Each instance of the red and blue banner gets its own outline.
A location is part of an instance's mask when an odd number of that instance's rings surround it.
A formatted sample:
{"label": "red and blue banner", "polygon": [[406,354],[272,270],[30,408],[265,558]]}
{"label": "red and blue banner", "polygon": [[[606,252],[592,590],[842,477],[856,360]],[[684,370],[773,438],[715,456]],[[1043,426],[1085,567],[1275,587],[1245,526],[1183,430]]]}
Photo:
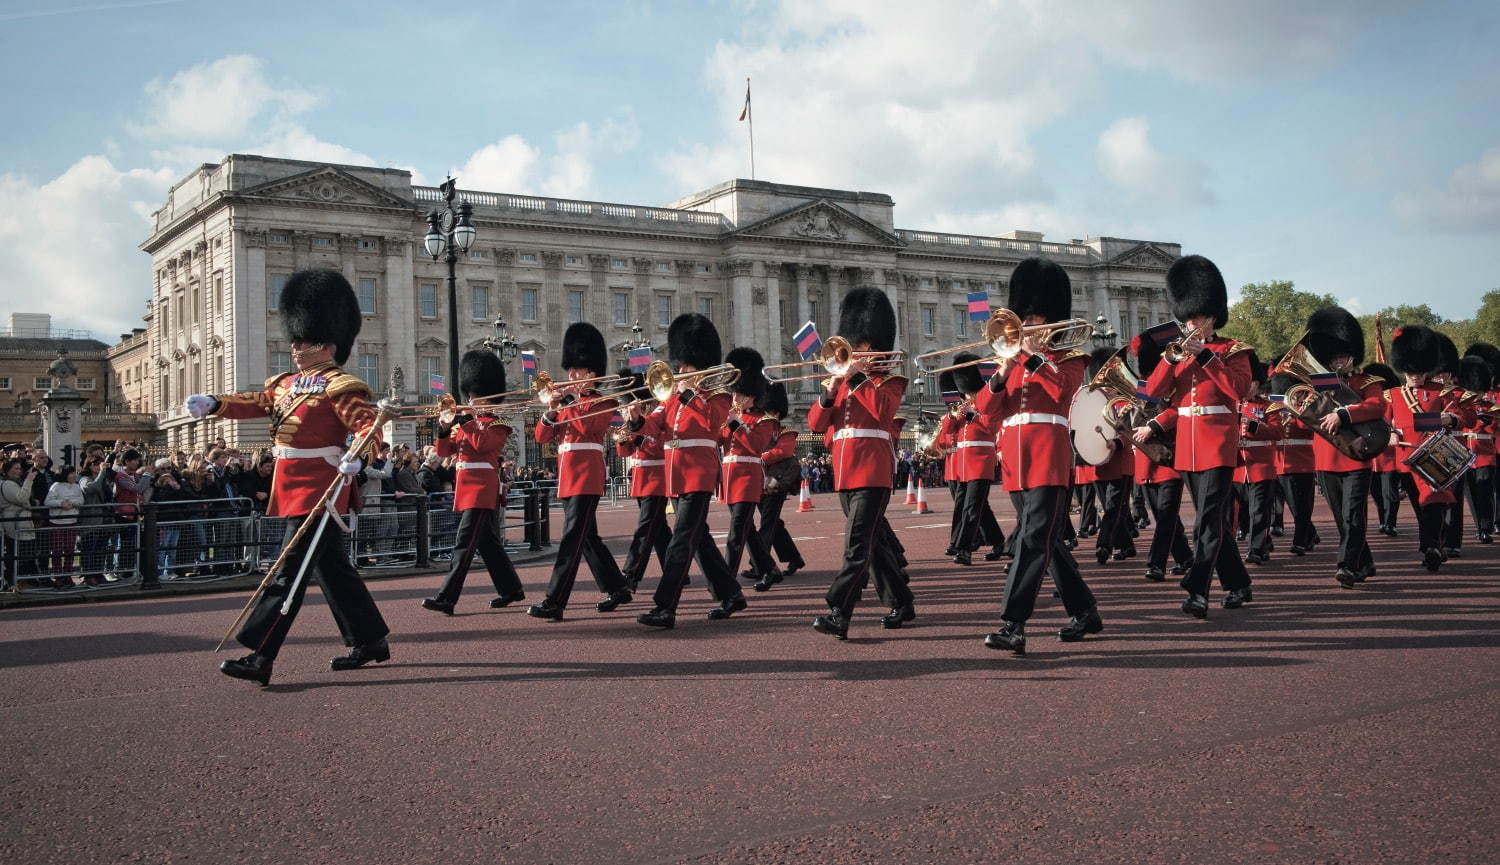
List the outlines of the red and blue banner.
{"label": "red and blue banner", "polygon": [[1330,373],[1315,373],[1309,376],[1309,382],[1318,392],[1339,390],[1342,386],[1342,381],[1336,373],[1328,372]]}
{"label": "red and blue banner", "polygon": [[521,367],[523,376],[528,378],[533,377],[537,374],[538,368],[537,358],[535,352],[531,351],[523,351],[521,354]]}
{"label": "red and blue banner", "polygon": [[648,368],[652,361],[652,350],[650,346],[641,347],[630,349],[628,355],[628,365],[632,373],[642,373]]}
{"label": "red and blue banner", "polygon": [[991,361],[983,361],[977,364],[978,371],[982,379],[986,381],[990,380],[996,372],[998,368],[998,363]]}
{"label": "red and blue banner", "polygon": [[801,359],[806,360],[814,358],[821,349],[822,343],[815,325],[813,321],[808,321],[793,337],[794,344]]}
{"label": "red and blue banner", "polygon": [[967,294],[969,319],[973,321],[987,320],[991,313],[988,291],[980,291]]}
{"label": "red and blue banner", "polygon": [[1181,324],[1174,320],[1155,325],[1145,331],[1144,335],[1151,339],[1159,347],[1164,347],[1182,337],[1184,333]]}
{"label": "red and blue banner", "polygon": [[1441,413],[1437,412],[1415,412],[1413,416],[1414,432],[1429,433],[1435,432],[1442,429]]}
{"label": "red and blue banner", "polygon": [[944,390],[941,395],[944,404],[949,405],[953,405],[962,401],[963,397],[960,391],[954,390]]}
{"label": "red and blue banner", "polygon": [[445,393],[445,379],[443,375],[436,373],[432,373],[429,377],[429,393]]}

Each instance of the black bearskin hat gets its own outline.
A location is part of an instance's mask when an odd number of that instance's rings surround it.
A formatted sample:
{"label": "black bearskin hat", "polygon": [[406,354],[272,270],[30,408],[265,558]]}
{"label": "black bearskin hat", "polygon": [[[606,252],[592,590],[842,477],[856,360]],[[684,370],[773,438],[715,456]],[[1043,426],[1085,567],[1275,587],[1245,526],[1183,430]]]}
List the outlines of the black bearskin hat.
{"label": "black bearskin hat", "polygon": [[1493,374],[1489,366],[1482,357],[1471,355],[1460,358],[1460,368],[1457,383],[1463,389],[1477,393],[1488,393],[1493,387]]}
{"label": "black bearskin hat", "polygon": [[1094,349],[1090,352],[1086,375],[1087,379],[1091,380],[1104,366],[1108,361],[1118,353],[1118,349],[1100,347]]}
{"label": "black bearskin hat", "polygon": [[1399,386],[1400,380],[1394,369],[1388,365],[1376,362],[1365,365],[1362,371],[1367,375],[1379,378],[1383,383],[1383,388],[1387,390]]}
{"label": "black bearskin hat", "polygon": [[700,371],[719,364],[723,350],[718,332],[711,320],[699,313],[686,313],[676,317],[668,328],[668,361],[675,366],[689,366]]}
{"label": "black bearskin hat", "polygon": [[938,383],[940,396],[947,393],[958,393],[960,391],[952,370],[947,370],[939,374],[938,379]]}
{"label": "black bearskin hat", "polygon": [[736,393],[757,398],[765,392],[767,382],[763,375],[764,360],[760,353],[753,348],[742,346],[729,351],[723,360],[740,370],[740,375],[731,389]]}
{"label": "black bearskin hat", "polygon": [[503,363],[493,352],[486,350],[472,350],[465,353],[461,359],[459,371],[459,388],[464,401],[471,401],[476,398],[495,396],[506,392],[506,376]]}
{"label": "black bearskin hat", "polygon": [[1136,368],[1142,378],[1148,378],[1154,370],[1161,359],[1162,349],[1153,339],[1143,336],[1137,336],[1132,341],[1131,348],[1136,357]]}
{"label": "black bearskin hat", "polygon": [[1172,311],[1175,318],[1185,323],[1192,317],[1200,315],[1212,317],[1215,329],[1221,328],[1228,322],[1228,306],[1226,286],[1220,271],[1212,261],[1200,255],[1191,255],[1179,259],[1170,266],[1166,276],[1168,292],[1172,302]]}
{"label": "black bearskin hat", "polygon": [[1389,358],[1392,366],[1398,373],[1429,374],[1440,370],[1442,363],[1442,348],[1436,332],[1424,326],[1416,325],[1402,325],[1395,330],[1392,336]]}
{"label": "black bearskin hat", "polygon": [[756,410],[764,414],[773,414],[780,418],[784,418],[790,413],[789,402],[785,385],[779,382],[768,383],[764,391],[757,399],[755,405]]}
{"label": "black bearskin hat", "polygon": [[1308,319],[1305,343],[1315,359],[1326,367],[1331,367],[1332,359],[1340,355],[1351,355],[1356,368],[1363,361],[1364,347],[1364,333],[1356,318],[1342,307],[1332,306],[1317,310]]}
{"label": "black bearskin hat", "polygon": [[1475,356],[1484,360],[1491,368],[1492,376],[1500,378],[1500,348],[1488,343],[1481,342],[1470,345],[1465,352],[1465,356]]}
{"label": "black bearskin hat", "polygon": [[644,374],[633,372],[628,366],[618,369],[616,375],[630,380],[629,390],[623,391],[615,396],[616,401],[623,404],[647,398],[644,388]]}
{"label": "black bearskin hat", "polygon": [[1434,331],[1440,347],[1441,361],[1436,371],[1448,373],[1456,381],[1460,371],[1460,358],[1456,346],[1450,337],[1440,331]]}
{"label": "black bearskin hat", "polygon": [[866,343],[871,351],[891,351],[894,347],[896,335],[896,320],[894,311],[888,297],[882,290],[872,287],[858,287],[846,293],[841,302],[838,334],[848,340],[856,348]]}
{"label": "black bearskin hat", "polygon": [[[984,382],[977,364],[973,364],[952,370],[952,379],[956,389],[966,396],[977,393],[983,386]],[[979,360],[978,356],[968,351],[954,355],[953,364],[961,364]]]}
{"label": "black bearskin hat", "polygon": [[1065,270],[1057,264],[1045,259],[1034,257],[1022,261],[1011,274],[1007,307],[1024,321],[1032,315],[1040,315],[1048,322],[1061,322],[1071,317],[1071,287],[1070,280]]}
{"label": "black bearskin hat", "polygon": [[583,369],[590,371],[594,377],[607,375],[608,355],[604,338],[601,332],[591,324],[586,322],[576,322],[568,327],[564,334],[561,366],[566,370]]}
{"label": "black bearskin hat", "polygon": [[[360,309],[355,293],[343,275],[332,269],[316,268],[296,272],[289,277],[280,294],[278,305],[287,340],[331,344],[334,348],[334,361],[340,365],[346,363],[362,324]],[[367,383],[378,388],[379,383]]]}

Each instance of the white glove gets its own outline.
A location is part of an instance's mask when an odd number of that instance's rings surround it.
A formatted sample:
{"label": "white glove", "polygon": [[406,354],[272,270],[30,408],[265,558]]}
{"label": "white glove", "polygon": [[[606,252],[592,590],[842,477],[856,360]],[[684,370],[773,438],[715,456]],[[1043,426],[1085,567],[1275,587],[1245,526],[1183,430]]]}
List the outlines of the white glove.
{"label": "white glove", "polygon": [[338,470],[345,475],[350,476],[356,475],[363,469],[363,461],[359,458],[346,454],[341,460],[338,466]]}
{"label": "white glove", "polygon": [[185,402],[185,409],[189,415],[195,419],[200,419],[213,413],[218,406],[219,402],[214,396],[196,394],[188,397]]}

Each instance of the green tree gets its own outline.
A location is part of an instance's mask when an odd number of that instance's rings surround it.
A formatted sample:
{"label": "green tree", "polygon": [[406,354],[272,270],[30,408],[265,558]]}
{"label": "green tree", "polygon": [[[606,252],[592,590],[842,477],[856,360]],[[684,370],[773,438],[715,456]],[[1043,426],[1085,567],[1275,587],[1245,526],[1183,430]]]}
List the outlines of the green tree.
{"label": "green tree", "polygon": [[1474,341],[1481,341],[1500,346],[1500,289],[1495,289],[1486,293],[1483,297],[1473,320],[1474,324],[1473,337]]}
{"label": "green tree", "polygon": [[[1448,331],[1444,326],[1444,319],[1432,310],[1428,303],[1419,305],[1403,305],[1386,307],[1379,311],[1382,327],[1382,334],[1386,350],[1389,349],[1391,336],[1395,329],[1403,324],[1415,324]],[[1377,313],[1358,317],[1366,338],[1365,363],[1374,362],[1379,356],[1376,347],[1375,323]],[[1448,334],[1457,343],[1459,338],[1452,333]]]}
{"label": "green tree", "polygon": [[1240,300],[1231,307],[1228,324],[1224,330],[1225,335],[1253,346],[1261,359],[1267,361],[1283,353],[1304,333],[1308,317],[1317,309],[1338,303],[1331,295],[1317,295],[1296,290],[1292,281],[1274,281],[1265,283],[1251,283],[1242,287]]}

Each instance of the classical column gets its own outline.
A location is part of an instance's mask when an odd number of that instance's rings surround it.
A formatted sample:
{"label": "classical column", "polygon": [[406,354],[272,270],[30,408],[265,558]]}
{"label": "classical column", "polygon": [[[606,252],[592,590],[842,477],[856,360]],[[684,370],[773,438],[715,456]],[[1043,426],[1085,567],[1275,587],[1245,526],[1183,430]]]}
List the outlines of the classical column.
{"label": "classical column", "polygon": [[780,284],[781,266],[780,261],[766,261],[762,263],[764,284],[759,290],[766,305],[764,312],[767,322],[766,341],[757,346],[768,364],[781,362],[790,334],[783,333],[782,323],[782,306],[783,301]]}
{"label": "classical column", "polygon": [[[648,322],[645,314],[648,310],[651,294],[651,279],[655,263],[652,259],[637,257],[632,259],[635,276],[631,307],[627,312],[626,320],[619,328],[620,337],[612,337],[609,341],[611,345],[633,338],[629,330],[635,320],[642,320],[644,329]],[[608,322],[614,325],[613,312],[613,299],[611,296]]]}
{"label": "classical column", "polygon": [[[266,261],[267,231],[256,228],[235,228],[233,241],[236,259],[234,288],[236,313],[233,324],[235,350],[230,371],[234,391],[247,390],[264,383],[269,374],[268,348],[267,344],[268,334],[281,331],[279,318],[273,318],[268,312]],[[159,307],[153,321],[158,335],[156,356],[160,359],[165,353],[162,323],[163,310]],[[160,382],[158,370],[153,376],[153,382]],[[164,405],[158,400],[158,409]]]}
{"label": "classical column", "polygon": [[289,238],[293,249],[293,271],[299,271],[309,267],[311,236],[306,232],[292,231]]}
{"label": "classical column", "polygon": [[352,286],[357,286],[356,263],[356,252],[359,236],[347,233],[340,233],[337,238],[340,261],[340,269],[342,273]]}
{"label": "classical column", "polygon": [[[425,390],[426,382],[418,382],[422,375],[416,360],[416,316],[415,301],[416,289],[410,239],[404,236],[389,236],[382,239],[384,269],[383,296],[378,302],[383,300],[385,312],[382,316],[385,335],[385,353],[382,366],[388,376],[398,366],[404,373],[402,401],[414,404],[419,393]],[[389,388],[389,381],[377,383],[369,382],[371,386],[381,390]]]}
{"label": "classical column", "polygon": [[811,308],[810,283],[813,272],[812,266],[800,263],[795,265],[797,315],[794,324],[794,333],[813,317]]}
{"label": "classical column", "polygon": [[896,349],[906,351],[910,342],[909,314],[910,310],[900,272],[895,269],[887,268],[879,271],[879,278],[883,283],[882,287],[888,296],[897,317],[897,332]]}
{"label": "classical column", "polygon": [[[548,348],[544,360],[550,363],[561,357],[562,338],[566,327],[564,323],[566,308],[566,290],[562,283],[561,273],[562,253],[557,251],[543,251],[543,287],[540,293],[546,309],[540,313]],[[553,375],[560,378],[565,377],[563,370],[555,365],[550,367],[542,366]],[[602,278],[596,271],[595,280]]]}
{"label": "classical column", "polygon": [[753,291],[753,280],[754,260],[741,258],[728,261],[726,274],[729,282],[729,295],[735,312],[731,316],[726,308],[718,323],[722,333],[726,333],[733,344],[754,347],[763,344],[764,340],[759,340],[754,317],[765,312],[762,308],[757,312]]}

